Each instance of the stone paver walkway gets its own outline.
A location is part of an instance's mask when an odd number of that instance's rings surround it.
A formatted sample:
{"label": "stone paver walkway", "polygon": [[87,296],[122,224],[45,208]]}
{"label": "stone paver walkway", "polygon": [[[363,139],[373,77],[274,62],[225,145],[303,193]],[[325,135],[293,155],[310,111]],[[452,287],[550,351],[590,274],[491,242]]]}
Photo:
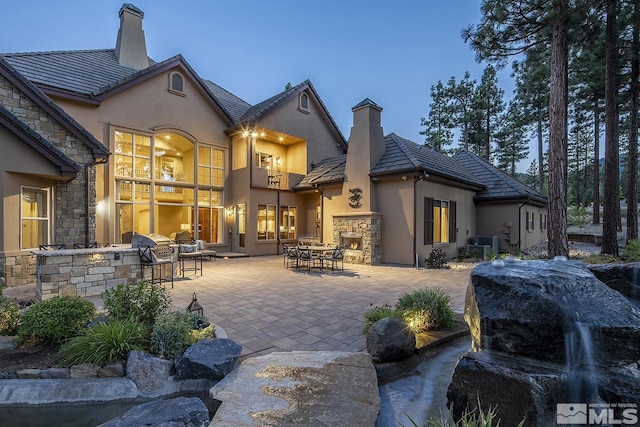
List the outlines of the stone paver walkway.
{"label": "stone paver walkway", "polygon": [[171,293],[173,304],[179,308],[186,309],[195,291],[206,316],[225,330],[230,338],[243,346],[242,356],[247,357],[280,351],[306,350],[361,351],[366,348],[366,341],[362,331],[365,312],[375,306],[394,305],[402,294],[426,286],[443,288],[451,294],[454,310],[463,312],[465,295],[471,270],[420,270],[406,266],[369,266],[345,264],[345,272],[318,271],[302,272],[284,269],[281,256],[256,257],[205,261],[203,276],[192,276],[187,279],[175,281],[175,286]]}
{"label": "stone paver walkway", "polygon": [[[375,306],[394,305],[402,294],[424,287],[440,287],[450,293],[455,311],[462,312],[471,269],[420,270],[407,266],[390,265],[372,266],[345,264],[345,272],[317,271],[305,272],[284,269],[282,256],[262,256],[256,257],[221,259],[203,262],[203,275],[176,279],[171,294],[173,305],[182,311],[190,304],[194,292],[203,308],[205,316],[225,330],[230,338],[243,346],[242,358],[282,351],[363,351],[366,347],[366,339],[362,332],[364,324],[364,313]],[[4,289],[5,296],[29,299],[36,295],[33,285]],[[99,307],[103,306],[99,298],[93,301]]]}

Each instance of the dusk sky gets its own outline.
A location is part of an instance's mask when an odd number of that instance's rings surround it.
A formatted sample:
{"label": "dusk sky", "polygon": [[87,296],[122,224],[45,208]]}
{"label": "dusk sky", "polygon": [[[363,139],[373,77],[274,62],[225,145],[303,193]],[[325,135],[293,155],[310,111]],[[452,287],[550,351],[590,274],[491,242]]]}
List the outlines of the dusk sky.
{"label": "dusk sky", "polygon": [[[288,82],[295,85],[307,79],[311,81],[345,137],[349,137],[352,120],[351,108],[367,97],[383,107],[382,122],[385,134],[392,132],[418,143],[423,143],[421,117],[428,116],[431,85],[454,76],[459,80],[467,69],[478,82],[485,66],[476,62],[474,53],[460,36],[462,27],[479,22],[481,0],[408,0],[404,1],[352,0],[295,1],[291,0],[241,0],[231,1],[209,0],[133,0],[132,4],[144,11],[143,30],[145,31],[148,55],[158,62],[180,53],[200,76],[218,84],[251,104],[255,104],[282,91]],[[103,49],[114,48],[119,24],[118,12],[124,2],[116,0],[22,0],[2,3],[3,22],[0,28],[0,53],[58,50]],[[499,83],[509,100],[513,87],[509,68],[499,73]],[[527,159],[518,167],[522,172],[530,165]]]}

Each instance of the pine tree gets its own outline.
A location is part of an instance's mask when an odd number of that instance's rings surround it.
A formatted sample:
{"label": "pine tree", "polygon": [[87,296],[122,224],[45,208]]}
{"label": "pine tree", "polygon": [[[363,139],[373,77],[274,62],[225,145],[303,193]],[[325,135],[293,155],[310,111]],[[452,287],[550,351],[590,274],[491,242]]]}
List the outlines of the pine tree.
{"label": "pine tree", "polygon": [[476,88],[473,99],[473,103],[474,111],[470,114],[475,123],[475,129],[482,130],[474,135],[474,143],[478,146],[478,150],[487,161],[491,163],[492,155],[492,143],[499,128],[501,118],[505,108],[503,99],[504,91],[498,87],[498,81],[495,68],[489,64],[484,71],[480,83]]}
{"label": "pine tree", "polygon": [[452,129],[454,128],[454,124],[450,102],[450,96],[449,91],[439,80],[436,85],[431,85],[431,95],[432,101],[430,108],[428,119],[422,118],[421,125],[426,126],[426,130],[420,132],[421,135],[425,135],[425,145],[429,145],[433,149],[437,151],[443,151],[447,145],[452,144],[454,135]]}
{"label": "pine tree", "polygon": [[519,162],[527,157],[529,153],[527,141],[525,137],[526,133],[524,126],[523,108],[518,103],[516,98],[509,103],[507,111],[502,120],[502,127],[496,134],[496,154],[497,164],[500,169],[513,176],[516,174],[516,167]]}

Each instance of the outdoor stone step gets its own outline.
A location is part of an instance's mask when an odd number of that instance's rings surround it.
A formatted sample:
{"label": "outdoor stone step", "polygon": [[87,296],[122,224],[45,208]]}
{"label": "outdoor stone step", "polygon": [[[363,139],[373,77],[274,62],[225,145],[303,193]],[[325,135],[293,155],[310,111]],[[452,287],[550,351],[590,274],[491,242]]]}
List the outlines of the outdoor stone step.
{"label": "outdoor stone step", "polygon": [[316,352],[295,351],[273,353],[244,360],[239,366],[211,389],[210,393],[213,398],[222,402],[209,426],[227,425],[236,427],[266,425],[303,425],[326,426],[346,425],[373,426],[378,415],[380,403],[376,373],[370,354],[364,353],[336,352],[325,351]]}

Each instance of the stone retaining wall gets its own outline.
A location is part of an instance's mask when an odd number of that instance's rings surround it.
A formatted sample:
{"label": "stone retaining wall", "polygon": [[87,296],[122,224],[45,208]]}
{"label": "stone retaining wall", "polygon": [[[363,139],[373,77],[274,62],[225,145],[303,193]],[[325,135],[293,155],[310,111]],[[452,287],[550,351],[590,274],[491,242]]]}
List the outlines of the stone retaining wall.
{"label": "stone retaining wall", "polygon": [[[111,289],[121,283],[135,283],[143,279],[138,250],[130,247],[113,247],[103,248],[44,251],[35,251],[36,259],[36,296],[37,302],[64,295],[86,297],[97,296],[107,289]],[[146,269],[146,275],[150,276],[150,269]]]}

